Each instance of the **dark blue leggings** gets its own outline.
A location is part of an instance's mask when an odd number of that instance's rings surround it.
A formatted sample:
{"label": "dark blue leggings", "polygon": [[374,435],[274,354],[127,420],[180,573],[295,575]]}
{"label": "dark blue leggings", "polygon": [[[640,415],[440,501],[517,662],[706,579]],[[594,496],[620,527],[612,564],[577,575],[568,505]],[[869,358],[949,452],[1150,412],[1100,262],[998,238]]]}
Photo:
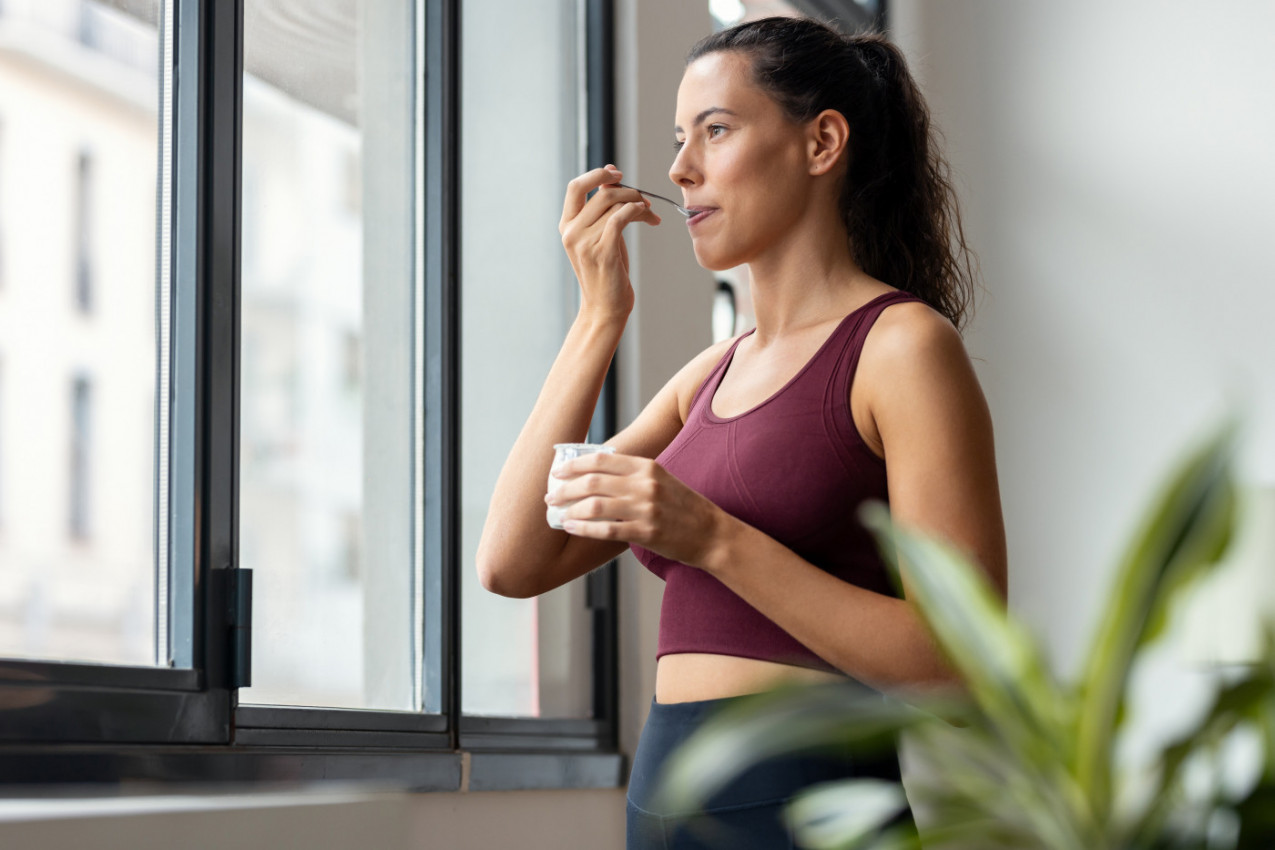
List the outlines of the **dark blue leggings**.
{"label": "dark blue leggings", "polygon": [[655,797],[661,769],[672,752],[716,710],[740,697],[668,704],[653,702],[633,762],[627,793],[627,850],[788,850],[797,846],[781,817],[786,802],[799,791],[817,783],[865,777],[899,780],[899,765],[896,751],[876,756],[870,761],[806,754],[770,759],[748,770],[710,798],[704,809],[697,811],[655,810]]}

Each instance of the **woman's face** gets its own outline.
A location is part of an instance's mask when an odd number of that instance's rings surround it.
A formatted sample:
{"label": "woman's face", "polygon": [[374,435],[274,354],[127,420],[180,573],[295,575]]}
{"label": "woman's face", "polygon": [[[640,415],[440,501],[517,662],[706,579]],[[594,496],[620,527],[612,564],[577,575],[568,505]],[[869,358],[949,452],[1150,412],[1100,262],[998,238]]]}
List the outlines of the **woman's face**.
{"label": "woman's face", "polygon": [[787,118],[780,106],[753,82],[749,58],[735,51],[719,51],[701,57],[688,66],[678,91],[675,132],[676,156],[668,174],[683,191],[684,206],[701,211],[687,220],[698,262],[708,269],[719,270],[751,262],[756,256],[781,243],[802,215],[809,200],[807,141],[803,127]]}

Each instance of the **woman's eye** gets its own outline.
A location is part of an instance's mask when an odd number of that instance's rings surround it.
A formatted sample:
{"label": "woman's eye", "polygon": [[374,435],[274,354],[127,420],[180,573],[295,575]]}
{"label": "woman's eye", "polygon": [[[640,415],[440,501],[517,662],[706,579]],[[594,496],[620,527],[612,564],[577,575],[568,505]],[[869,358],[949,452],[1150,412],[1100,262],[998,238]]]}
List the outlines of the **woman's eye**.
{"label": "woman's eye", "polygon": [[673,144],[673,148],[675,152],[679,152],[682,148],[684,146],[685,142],[681,140],[674,140]]}
{"label": "woman's eye", "polygon": [[724,125],[716,124],[709,126],[708,131],[710,138],[718,136],[727,129]]}

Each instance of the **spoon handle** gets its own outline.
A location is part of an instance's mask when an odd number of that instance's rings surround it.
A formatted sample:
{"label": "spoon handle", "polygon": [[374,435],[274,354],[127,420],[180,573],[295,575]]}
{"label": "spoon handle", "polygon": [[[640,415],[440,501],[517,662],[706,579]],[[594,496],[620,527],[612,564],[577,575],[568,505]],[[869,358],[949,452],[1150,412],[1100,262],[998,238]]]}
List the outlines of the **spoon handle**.
{"label": "spoon handle", "polygon": [[683,215],[688,217],[694,214],[692,211],[688,210],[675,201],[671,199],[646,190],[620,183],[614,185],[636,191],[644,195],[664,201],[671,204]]}

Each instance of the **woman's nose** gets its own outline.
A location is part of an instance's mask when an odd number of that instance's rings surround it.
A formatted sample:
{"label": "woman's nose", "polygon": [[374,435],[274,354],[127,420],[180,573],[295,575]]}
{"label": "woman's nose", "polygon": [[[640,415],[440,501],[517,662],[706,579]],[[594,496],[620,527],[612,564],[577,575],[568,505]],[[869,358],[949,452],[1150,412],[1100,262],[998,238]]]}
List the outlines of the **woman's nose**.
{"label": "woman's nose", "polygon": [[689,146],[684,144],[677,152],[669,170],[669,176],[672,182],[678,186],[683,188],[695,185],[698,178],[698,171],[694,167],[689,150]]}

